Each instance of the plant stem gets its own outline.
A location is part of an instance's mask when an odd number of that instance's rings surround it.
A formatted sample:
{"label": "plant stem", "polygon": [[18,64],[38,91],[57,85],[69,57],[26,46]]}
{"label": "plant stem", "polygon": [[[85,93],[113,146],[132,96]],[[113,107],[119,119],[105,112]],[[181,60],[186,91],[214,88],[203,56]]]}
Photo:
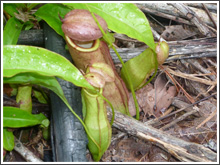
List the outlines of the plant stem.
{"label": "plant stem", "polygon": [[[106,35],[104,31],[96,18],[94,14],[90,9],[88,5],[86,4],[88,9],[90,12],[93,18],[97,24],[102,33],[110,47],[114,50],[122,65],[123,68],[124,66],[125,70],[125,74],[127,81],[128,79],[129,86],[131,90],[131,91],[134,101],[136,109],[136,119],[139,120],[139,108],[135,93],[130,77],[123,61],[116,49],[112,44],[108,37]],[[128,112],[129,114],[129,111]]]}
{"label": "plant stem", "polygon": [[110,101],[101,94],[99,93],[97,93],[98,95],[108,103],[112,110],[112,117],[110,125],[111,124],[112,127],[114,121],[115,115],[114,109]]}
{"label": "plant stem", "polygon": [[133,97],[136,109],[136,119],[139,120],[139,107],[136,97],[134,89],[132,84],[131,79],[126,68],[124,63],[122,59],[114,46],[112,44],[110,45],[113,50],[114,50],[120,61],[122,65],[122,67],[124,67],[125,74],[126,78],[128,81],[129,86]]}

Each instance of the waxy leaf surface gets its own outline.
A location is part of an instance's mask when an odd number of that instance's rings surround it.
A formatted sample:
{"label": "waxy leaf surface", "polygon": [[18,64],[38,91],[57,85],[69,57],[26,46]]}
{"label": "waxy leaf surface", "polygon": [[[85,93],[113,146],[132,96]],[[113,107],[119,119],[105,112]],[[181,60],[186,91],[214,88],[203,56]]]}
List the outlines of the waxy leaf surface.
{"label": "waxy leaf surface", "polygon": [[46,49],[32,46],[10,45],[8,45],[3,47],[3,76],[6,77],[11,77],[17,74],[26,72],[30,72],[46,76],[56,76],[67,81],[71,82],[77,86],[93,89],[94,89],[85,79],[81,73],[72,63],[62,56]]}
{"label": "waxy leaf surface", "polygon": [[[43,124],[46,122],[43,120],[48,120],[42,113],[34,115],[26,111],[19,108],[5,106],[4,108],[3,106],[3,127],[18,128],[23,127],[27,127],[36,125],[41,124],[45,126],[46,128],[48,125]],[[47,121],[46,123],[48,123]]]}
{"label": "waxy leaf surface", "polygon": [[14,137],[13,132],[8,131],[7,128],[3,128],[3,148],[8,151],[12,151],[14,147]]}
{"label": "waxy leaf surface", "polygon": [[3,45],[16,45],[17,42],[21,31],[23,26],[23,25],[19,20],[14,17],[11,17],[8,21],[4,29],[3,34]]}

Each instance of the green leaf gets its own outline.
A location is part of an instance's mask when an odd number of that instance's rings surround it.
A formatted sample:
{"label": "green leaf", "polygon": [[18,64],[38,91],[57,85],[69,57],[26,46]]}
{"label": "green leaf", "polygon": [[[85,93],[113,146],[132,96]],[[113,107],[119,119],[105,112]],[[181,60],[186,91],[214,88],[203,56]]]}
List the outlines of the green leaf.
{"label": "green leaf", "polygon": [[15,16],[14,13],[18,13],[17,9],[19,6],[17,4],[13,3],[4,3],[3,6],[4,11],[6,11],[9,15],[14,16]]}
{"label": "green leaf", "polygon": [[32,86],[30,85],[25,85],[23,86],[24,85],[18,87],[18,92],[16,98],[16,102],[19,103],[20,103],[20,108],[30,113],[32,113]]}
{"label": "green leaf", "polygon": [[26,5],[28,6],[27,7],[28,11],[29,11],[41,3],[30,3]]}
{"label": "green leaf", "polygon": [[[87,134],[96,145],[98,146],[93,138],[90,134],[87,128],[81,119],[74,111],[69,104],[64,95],[62,89],[57,81],[54,77],[50,76],[45,76],[37,74],[38,72],[38,71],[31,73],[30,73],[26,71],[26,73],[18,72],[17,71],[17,75],[13,77],[9,76],[8,75],[12,74],[9,72],[2,73],[7,76],[9,77],[4,77],[4,83],[21,83],[19,82],[27,83],[31,83],[41,85],[50,89],[56,93],[64,102],[70,110],[77,118],[82,124]],[[4,63],[8,63],[6,62],[11,60],[10,56],[6,58],[5,58],[4,59]],[[87,84],[83,86],[86,87],[84,88],[88,87],[88,89],[95,89],[90,85]],[[80,78],[83,82],[85,81],[84,76],[82,80],[79,75],[74,79]],[[64,63],[64,66],[68,65],[71,69],[72,66]],[[44,119],[42,124],[47,124]],[[6,51],[8,50],[5,50],[7,55],[9,54],[9,55],[11,54]],[[44,57],[46,56],[44,54],[40,54]],[[66,72],[64,69],[64,74],[66,74]],[[60,59],[61,61],[66,58],[62,58],[64,59]],[[24,57],[25,55],[27,53],[24,53]],[[5,56],[5,54],[4,53],[4,58]],[[21,60],[20,63],[22,62]],[[3,69],[5,66],[4,64],[4,66]],[[12,65],[11,67],[13,68]],[[28,70],[27,67],[26,69]],[[20,47],[19,45],[18,47]],[[38,47],[37,49],[39,49]],[[15,54],[17,54],[16,52]],[[12,59],[14,59],[13,57]],[[33,60],[32,58],[31,60]],[[29,77],[28,75],[29,73]],[[59,70],[59,67],[58,68]],[[21,74],[18,74],[19,73]]]}
{"label": "green leaf", "polygon": [[45,126],[45,127],[49,125],[45,125],[45,118],[43,114],[35,114],[37,115],[30,114],[30,113],[19,108],[5,106],[4,108],[3,106],[3,127],[9,127],[14,128],[27,127],[36,125],[41,124]]}
{"label": "green leaf", "polygon": [[[148,21],[146,17],[142,11],[137,8],[134,4],[128,3],[87,3],[87,4],[91,10],[93,12],[104,18],[108,25],[108,28],[115,32],[125,34],[130,37],[136,39],[145,43],[151,48],[155,51],[155,45],[153,35]],[[63,3],[76,9],[88,9],[85,3]]]}
{"label": "green leaf", "polygon": [[[60,85],[56,79],[55,77],[51,77],[39,75],[34,73],[21,73],[11,77],[4,77],[3,80],[4,83],[15,84],[33,84],[41,86],[49,89],[58,95],[64,102],[68,107],[69,108],[73,111],[67,100],[64,95],[63,91]],[[42,118],[42,120],[46,119],[47,118]],[[45,125],[47,124],[46,122]]]}
{"label": "green leaf", "polygon": [[3,148],[8,151],[12,151],[14,147],[14,137],[13,132],[8,131],[7,128],[3,128]]}
{"label": "green leaf", "polygon": [[[139,55],[131,59],[125,63],[125,66],[128,72],[130,77],[131,77],[132,84],[135,90],[142,86],[145,82],[147,77],[149,77],[154,70],[155,64],[154,52],[149,48],[148,48]],[[128,84],[128,80],[126,79],[125,72],[125,68],[123,67],[122,66],[121,72],[121,76],[125,83],[127,87],[128,88],[130,89]]]}
{"label": "green leaf", "polygon": [[33,95],[36,99],[37,98],[38,101],[43,104],[47,104],[48,103],[44,96],[41,92],[38,91],[33,89]]}
{"label": "green leaf", "polygon": [[37,115],[35,115],[35,118],[39,120],[40,122],[41,120],[41,126],[44,127],[48,128],[50,122],[47,118],[46,116],[45,116],[41,113]]}
{"label": "green leaf", "polygon": [[30,30],[33,26],[34,28],[34,24],[30,21],[28,21],[24,23],[25,27],[24,30]]}
{"label": "green leaf", "polygon": [[[16,84],[17,83],[27,83],[39,85],[46,87],[56,93],[64,102],[70,110],[77,118],[82,124],[85,129],[85,130],[87,134],[96,145],[98,146],[99,145],[95,143],[95,141],[88,131],[87,127],[85,125],[81,119],[74,111],[69,104],[63,93],[62,89],[59,84],[57,80],[53,77],[49,77],[35,74],[36,73],[22,73],[13,77],[7,78],[8,77],[4,77],[4,83]],[[45,120],[43,120],[45,125],[46,125]]]}
{"label": "green leaf", "polygon": [[51,77],[39,75],[34,73],[20,73],[22,74],[18,74],[12,77],[4,77],[3,80],[4,83],[15,84],[26,84],[26,83],[30,84],[34,85],[33,84],[41,86],[49,89],[55,93],[67,104],[69,104],[68,103],[65,97],[62,89],[60,85],[56,79],[55,77]]}
{"label": "green leaf", "polygon": [[44,128],[42,129],[43,133],[42,131],[43,137],[45,140],[49,140],[50,136],[50,129],[48,128]]}
{"label": "green leaf", "polygon": [[3,45],[16,45],[17,42],[21,31],[22,30],[23,24],[19,22],[19,20],[14,17],[13,17],[9,19],[4,29],[3,34]]}
{"label": "green leaf", "polygon": [[61,4],[45,4],[37,10],[37,12],[33,15],[35,15],[41,18],[45,21],[46,21],[48,25],[52,28],[60,35],[64,37],[64,34],[61,28],[62,23],[58,15],[59,14],[62,18],[66,15],[65,14],[72,10]]}
{"label": "green leaf", "polygon": [[68,102],[64,95],[63,91],[60,85],[56,79],[55,77],[51,77],[39,75],[34,73],[21,73],[11,77],[4,77],[3,80],[4,83],[15,84],[33,84],[48,88],[49,89],[58,95],[64,102],[70,109],[71,107]]}
{"label": "green leaf", "polygon": [[3,80],[4,83],[15,84],[33,84],[42,86],[47,88],[53,91],[58,95],[63,95],[63,93],[62,89],[59,84],[55,77],[51,77],[39,75],[34,73],[21,73],[11,77],[4,77]]}
{"label": "green leaf", "polygon": [[107,30],[105,34],[107,34],[103,36],[103,38],[106,42],[108,37],[108,39],[109,39],[112,44],[113,42],[114,44],[115,40],[114,34],[116,33],[109,33]]}
{"label": "green leaf", "polygon": [[43,48],[36,47],[30,46],[24,46],[18,45],[20,46],[6,45],[8,46],[3,46],[3,76],[6,77],[11,77],[17,74],[26,72],[30,72],[46,76],[50,76],[51,77],[56,76],[67,81],[71,82],[77,86],[83,87],[85,88],[94,89],[86,80],[81,73],[72,63],[62,56],[58,54]]}

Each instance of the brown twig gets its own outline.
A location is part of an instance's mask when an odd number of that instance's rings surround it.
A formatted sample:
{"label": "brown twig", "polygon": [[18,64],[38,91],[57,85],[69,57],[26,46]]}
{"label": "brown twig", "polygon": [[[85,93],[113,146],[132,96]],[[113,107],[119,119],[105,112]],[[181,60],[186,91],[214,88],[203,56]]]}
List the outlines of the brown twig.
{"label": "brown twig", "polygon": [[173,106],[172,106],[164,112],[165,113],[160,116],[163,117],[169,114],[173,111],[175,107]]}
{"label": "brown twig", "polygon": [[171,127],[177,123],[183,120],[187,117],[199,111],[199,110],[197,107],[191,111],[184,114],[174,120],[168,124],[160,128],[160,130],[165,130]]}
{"label": "brown twig", "polygon": [[[191,103],[194,103],[196,101],[192,98],[194,97],[191,97],[179,83],[173,78],[172,79],[174,83],[175,81],[175,85],[176,84],[180,87],[187,98]],[[172,77],[170,74],[166,69],[165,72],[167,75],[170,75],[169,77]],[[160,68],[164,69],[161,65]]]}
{"label": "brown twig", "polygon": [[177,71],[179,72],[174,71],[171,69],[167,67],[166,70],[170,73],[176,76],[180,77],[194,81],[195,81],[206,84],[207,85],[216,85],[217,83],[217,81],[211,81],[204,79],[196,77],[193,75],[184,73]]}
{"label": "brown twig", "polygon": [[214,117],[217,113],[217,109],[211,113],[205,120],[196,127],[196,129],[198,129],[207,122]]}
{"label": "brown twig", "polygon": [[[188,80],[184,80],[188,87],[189,87],[188,89],[194,93],[196,95],[198,95],[195,98],[196,101],[199,95],[203,95],[201,96],[206,97],[210,95],[210,94],[205,92],[207,92],[207,85],[205,85],[205,84],[194,81]],[[181,69],[182,68],[178,68],[181,70],[179,71],[185,72],[184,68],[190,68],[189,67],[189,63],[185,60],[181,60],[181,62],[184,66],[185,67]],[[196,72],[200,73],[199,71]]]}
{"label": "brown twig", "polygon": [[[188,59],[187,62],[191,64],[194,68],[202,72],[203,73],[211,73],[211,71],[210,71],[203,66],[196,60]],[[216,76],[212,75],[209,76],[211,80],[216,81]]]}
{"label": "brown twig", "polygon": [[180,109],[169,114],[165,116],[160,117],[150,121],[146,122],[147,124],[151,124],[151,125],[156,123],[164,119],[180,112],[187,109],[187,108],[191,108],[190,107],[195,105],[212,97],[216,95],[216,93],[215,93],[211,95],[195,102],[193,103],[188,105],[188,106],[181,108]]}
{"label": "brown twig", "polygon": [[176,82],[169,72],[167,72],[165,68],[161,65],[158,67],[167,74],[167,75],[172,81],[175,87],[176,87],[177,93],[179,92],[179,88],[176,83]]}
{"label": "brown twig", "polygon": [[211,86],[210,87],[204,94],[207,94],[217,86],[215,85]]}
{"label": "brown twig", "polygon": [[165,116],[161,119],[159,120],[161,120],[175,114],[184,110],[199,103],[204,101],[216,95],[216,93],[215,93],[211,95],[202,99],[195,102],[183,108],[179,109],[179,110],[169,114],[170,115]]}
{"label": "brown twig", "polygon": [[217,28],[217,27],[216,23],[213,18],[208,9],[204,3],[202,3],[202,5],[204,8],[207,14],[213,23],[215,27],[216,30]]}
{"label": "brown twig", "polygon": [[6,23],[8,19],[9,20],[11,17],[4,9],[3,11],[4,15],[6,18],[6,20],[7,18]]}
{"label": "brown twig", "polygon": [[151,30],[153,34],[155,40],[160,41],[167,41],[159,35],[156,30],[154,30],[151,26]]}
{"label": "brown twig", "polygon": [[146,14],[150,17],[162,27],[165,29],[167,28],[155,18],[149,14]]}

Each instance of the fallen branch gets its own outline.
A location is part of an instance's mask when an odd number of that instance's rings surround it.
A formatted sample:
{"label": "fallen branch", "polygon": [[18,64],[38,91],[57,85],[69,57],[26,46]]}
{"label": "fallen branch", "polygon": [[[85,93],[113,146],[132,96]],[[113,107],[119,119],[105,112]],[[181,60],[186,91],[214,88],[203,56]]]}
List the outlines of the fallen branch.
{"label": "fallen branch", "polygon": [[177,55],[169,57],[166,61],[166,62],[174,60],[179,60],[192,59],[196,59],[205,58],[205,57],[207,58],[216,57],[216,53],[214,52],[206,52],[208,53],[204,52],[206,53],[198,53],[190,55]]}
{"label": "fallen branch", "polygon": [[193,11],[188,7],[185,5],[181,3],[168,3],[168,5],[171,5],[177,9],[194,24],[203,35],[207,37],[211,37],[212,36],[212,32],[208,29],[207,25],[204,24],[194,11]]}
{"label": "fallen branch", "polygon": [[32,152],[22,144],[19,140],[15,138],[15,143],[14,150],[18,152],[27,162],[43,162],[42,160],[37,157],[37,156],[32,153],[34,152]]}
{"label": "fallen branch", "polygon": [[[113,126],[129,134],[137,137],[142,138],[153,143],[166,150],[181,161],[204,162],[212,162],[210,161],[216,162],[217,160],[217,154],[212,151],[209,149],[199,144],[188,142],[170,135],[151,126],[146,124],[146,125],[132,118],[115,111],[115,118]],[[107,113],[109,118],[110,120],[111,118],[111,111],[109,108]]]}
{"label": "fallen branch", "polygon": [[153,9],[149,7],[149,8],[141,6],[142,5],[137,5],[137,7],[145,13],[148,13],[158,16],[168,19],[184,24],[191,25],[193,24],[191,23],[187,20],[174,15],[172,15],[158,11]]}
{"label": "fallen branch", "polygon": [[[152,14],[169,19],[174,20],[174,21],[190,25],[192,25],[192,23],[185,19],[187,18],[187,17],[172,6],[167,3],[136,3],[136,4],[143,12]],[[209,18],[204,10],[195,8],[196,7],[187,7],[191,10],[197,14],[199,18],[200,19],[208,25],[214,27],[213,23],[212,22]],[[217,14],[211,12],[212,17],[214,18],[215,22],[217,22]],[[215,9],[217,12],[217,5],[215,5]],[[210,5],[208,5],[207,6],[210,10]],[[202,6],[201,7],[202,9]]]}
{"label": "fallen branch", "polygon": [[[211,10],[213,13],[217,13],[217,4],[210,3],[206,3],[207,9]],[[200,3],[184,3],[185,5],[197,8],[199,8],[203,9],[203,5]]]}
{"label": "fallen branch", "polygon": [[[166,43],[168,43],[170,48],[169,53],[169,57],[166,61],[181,59],[199,58],[206,57],[216,57],[217,55],[217,41],[215,37],[213,38],[206,38],[189,40],[177,41],[170,41]],[[117,49],[121,57],[124,62],[128,61],[128,60],[137,56],[143,52],[147,47],[143,48],[121,48]],[[120,62],[114,51],[111,48],[110,51],[114,63],[120,63]]]}

